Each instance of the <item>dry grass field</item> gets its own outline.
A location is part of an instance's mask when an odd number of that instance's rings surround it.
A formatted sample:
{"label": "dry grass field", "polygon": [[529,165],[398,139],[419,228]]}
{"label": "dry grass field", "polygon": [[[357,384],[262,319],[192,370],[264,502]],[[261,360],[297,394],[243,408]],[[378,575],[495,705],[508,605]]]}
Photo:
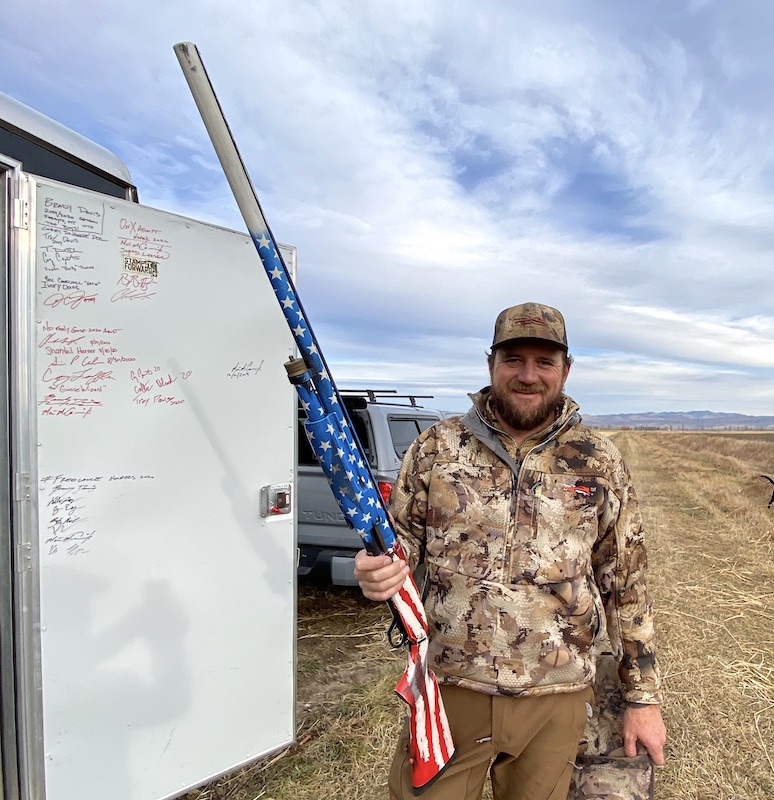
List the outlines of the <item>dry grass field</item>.
{"label": "dry grass field", "polygon": [[[670,734],[666,767],[657,771],[656,800],[771,800],[774,795],[774,508],[767,508],[774,488],[761,474],[774,475],[774,433],[696,433],[619,430],[610,434],[620,447],[635,478],[648,530],[652,593],[657,607],[660,655],[666,688],[665,716]],[[373,800],[386,797],[385,777],[403,710],[391,691],[404,666],[403,655],[390,652],[384,642],[387,610],[363,600],[355,592],[302,585],[298,600],[297,745],[185,796],[185,800]]]}

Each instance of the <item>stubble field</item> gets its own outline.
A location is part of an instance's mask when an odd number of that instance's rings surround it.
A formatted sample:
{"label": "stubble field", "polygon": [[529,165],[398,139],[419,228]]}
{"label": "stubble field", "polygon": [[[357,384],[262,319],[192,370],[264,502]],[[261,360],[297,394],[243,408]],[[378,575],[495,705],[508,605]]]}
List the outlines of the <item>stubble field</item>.
{"label": "stubble field", "polygon": [[[656,772],[656,800],[772,800],[774,794],[774,506],[768,508],[774,486],[759,476],[774,476],[774,433],[700,433],[645,431],[611,431],[634,476],[648,532],[651,589],[656,607],[660,658],[666,689],[664,714],[670,736],[666,766]],[[391,692],[404,667],[403,654],[390,652],[383,637],[389,616],[385,607],[363,600],[356,591],[302,585],[298,597],[297,743],[292,747],[185,796],[184,800],[375,800],[386,798],[386,774],[403,714],[402,704]]]}

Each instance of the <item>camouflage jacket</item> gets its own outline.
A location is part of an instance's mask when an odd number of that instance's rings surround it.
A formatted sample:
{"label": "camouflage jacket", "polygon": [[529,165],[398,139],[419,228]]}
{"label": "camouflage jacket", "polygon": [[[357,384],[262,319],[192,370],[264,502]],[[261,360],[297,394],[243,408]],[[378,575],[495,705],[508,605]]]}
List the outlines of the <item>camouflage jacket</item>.
{"label": "camouflage jacket", "polygon": [[594,682],[596,654],[608,638],[620,662],[619,671],[628,702],[660,702],[651,606],[645,580],[646,559],[641,518],[629,474],[614,443],[581,425],[577,403],[566,397],[557,421],[518,448],[511,437],[500,431],[487,403],[488,388],[473,396],[474,406],[465,416],[445,419],[422,433],[408,451],[391,498],[391,509],[412,568],[423,560],[426,570],[425,603],[430,629],[429,664],[441,680],[491,694],[532,695],[576,691]]}

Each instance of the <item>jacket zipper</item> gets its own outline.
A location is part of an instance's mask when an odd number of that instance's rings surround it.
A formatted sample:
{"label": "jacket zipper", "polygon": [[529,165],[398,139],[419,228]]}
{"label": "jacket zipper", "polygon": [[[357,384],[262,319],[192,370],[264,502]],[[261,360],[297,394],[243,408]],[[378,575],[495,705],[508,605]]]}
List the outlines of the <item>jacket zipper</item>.
{"label": "jacket zipper", "polygon": [[[513,574],[513,547],[518,524],[518,502],[524,469],[527,459],[534,453],[538,452],[555,439],[566,426],[570,420],[566,420],[554,430],[549,432],[545,438],[531,447],[522,457],[522,447],[517,445],[517,457],[516,464],[517,470],[515,474],[516,483],[511,493],[510,504],[510,516],[511,524],[506,526],[506,537],[502,570],[500,581],[503,585],[510,585]],[[476,412],[483,423],[495,433],[509,435],[487,421],[476,407]],[[512,482],[514,476],[513,469],[511,468]],[[499,457],[497,452],[493,450],[494,454]]]}

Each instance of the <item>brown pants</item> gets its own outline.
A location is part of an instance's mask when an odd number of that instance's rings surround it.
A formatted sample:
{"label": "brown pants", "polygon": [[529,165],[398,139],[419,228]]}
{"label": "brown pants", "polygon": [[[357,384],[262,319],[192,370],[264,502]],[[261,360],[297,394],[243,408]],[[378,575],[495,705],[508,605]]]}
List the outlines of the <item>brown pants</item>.
{"label": "brown pants", "polygon": [[[590,688],[579,692],[520,698],[488,695],[454,686],[442,686],[441,691],[456,749],[453,759],[436,781],[421,795],[422,800],[480,800],[486,776],[490,770],[494,800],[566,800],[579,741],[587,721],[586,704],[592,701],[593,693]],[[389,776],[390,800],[409,800],[414,797],[408,751],[408,725],[401,736]]]}

